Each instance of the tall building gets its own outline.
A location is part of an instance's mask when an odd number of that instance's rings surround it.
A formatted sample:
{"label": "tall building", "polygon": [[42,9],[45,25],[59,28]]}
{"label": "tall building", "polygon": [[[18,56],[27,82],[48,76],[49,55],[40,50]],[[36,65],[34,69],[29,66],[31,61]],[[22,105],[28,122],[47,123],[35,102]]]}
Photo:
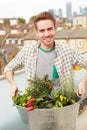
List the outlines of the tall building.
{"label": "tall building", "polygon": [[58,11],[58,17],[61,18],[62,18],[62,10],[60,8]]}
{"label": "tall building", "polygon": [[54,9],[49,9],[48,12],[49,12],[53,15],[55,16],[55,12]]}
{"label": "tall building", "polygon": [[79,8],[80,11],[80,15],[87,15],[87,7],[82,8],[82,7]]}
{"label": "tall building", "polygon": [[73,18],[72,17],[72,3],[71,2],[67,2],[66,5],[66,17],[69,19]]}

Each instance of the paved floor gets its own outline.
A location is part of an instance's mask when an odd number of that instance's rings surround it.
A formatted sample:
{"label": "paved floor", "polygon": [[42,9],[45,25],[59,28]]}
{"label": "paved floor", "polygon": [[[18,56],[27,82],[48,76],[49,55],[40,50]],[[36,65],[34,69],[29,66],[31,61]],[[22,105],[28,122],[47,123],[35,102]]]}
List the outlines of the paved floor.
{"label": "paved floor", "polygon": [[82,114],[80,114],[77,120],[76,129],[77,130],[87,130],[87,111],[86,109],[83,113],[82,111]]}

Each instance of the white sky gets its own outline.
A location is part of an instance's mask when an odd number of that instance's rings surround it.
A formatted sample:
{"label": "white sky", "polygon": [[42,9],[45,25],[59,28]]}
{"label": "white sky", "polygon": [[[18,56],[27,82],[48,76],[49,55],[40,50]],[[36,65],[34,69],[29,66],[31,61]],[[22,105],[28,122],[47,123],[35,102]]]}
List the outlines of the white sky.
{"label": "white sky", "polygon": [[80,5],[81,7],[85,7],[86,6],[87,8],[87,0],[0,0],[0,18],[7,18],[18,17],[22,17],[28,20],[31,16],[36,15],[36,14],[42,12],[40,11],[45,11],[49,9],[54,9],[58,10],[60,7],[63,11],[63,16],[65,16],[66,12],[66,2],[71,1],[72,3],[72,11],[77,11],[78,13]]}

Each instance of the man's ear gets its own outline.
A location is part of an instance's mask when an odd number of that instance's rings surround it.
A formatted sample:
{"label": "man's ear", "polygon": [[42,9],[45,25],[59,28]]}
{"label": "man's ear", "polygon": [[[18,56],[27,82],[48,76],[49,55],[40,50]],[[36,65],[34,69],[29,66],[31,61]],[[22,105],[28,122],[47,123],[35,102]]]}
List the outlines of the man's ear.
{"label": "man's ear", "polygon": [[57,32],[58,26],[57,21],[55,24],[55,29]]}
{"label": "man's ear", "polygon": [[38,38],[38,35],[37,30],[35,33]]}
{"label": "man's ear", "polygon": [[55,25],[55,29],[57,32],[57,25]]}
{"label": "man's ear", "polygon": [[34,32],[37,38],[38,38],[38,33],[36,29],[34,27]]}
{"label": "man's ear", "polygon": [[36,28],[34,26],[34,31],[37,36],[38,34]]}

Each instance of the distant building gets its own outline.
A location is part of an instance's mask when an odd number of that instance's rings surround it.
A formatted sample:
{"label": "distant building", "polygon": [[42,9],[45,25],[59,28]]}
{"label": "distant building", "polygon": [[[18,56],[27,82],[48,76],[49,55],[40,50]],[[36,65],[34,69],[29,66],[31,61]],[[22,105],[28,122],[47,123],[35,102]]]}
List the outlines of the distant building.
{"label": "distant building", "polygon": [[48,12],[52,14],[55,18],[58,18],[58,14],[57,10],[53,9],[49,9]]}
{"label": "distant building", "polygon": [[73,16],[73,20],[72,18],[73,22],[73,27],[78,27],[87,28],[87,16],[85,15],[76,15],[78,16]]}
{"label": "distant building", "polygon": [[81,6],[80,8],[80,15],[87,15],[87,7],[82,8]]}
{"label": "distant building", "polygon": [[76,50],[81,53],[87,53],[87,29],[85,28],[86,29],[80,28],[82,29],[63,29],[57,32],[56,37],[55,38],[57,42],[61,44],[62,43],[68,44],[72,49]]}
{"label": "distant building", "polygon": [[[16,55],[19,51],[20,49],[16,46],[12,44],[8,44],[8,45],[5,44],[1,46],[0,49],[0,75],[4,74],[3,73],[4,68],[8,61],[9,63]],[[17,69],[22,68],[22,66],[21,66]],[[7,50],[7,54],[6,52]]]}
{"label": "distant building", "polygon": [[53,15],[55,16],[55,12],[54,9],[49,9],[48,12],[49,12]]}
{"label": "distant building", "polygon": [[73,17],[78,15],[77,12],[73,12]]}
{"label": "distant building", "polygon": [[64,17],[62,15],[62,10],[60,8],[58,11],[58,17],[60,18]]}
{"label": "distant building", "polygon": [[72,6],[71,2],[67,2],[66,5],[66,17],[69,19],[73,18],[72,17]]}

